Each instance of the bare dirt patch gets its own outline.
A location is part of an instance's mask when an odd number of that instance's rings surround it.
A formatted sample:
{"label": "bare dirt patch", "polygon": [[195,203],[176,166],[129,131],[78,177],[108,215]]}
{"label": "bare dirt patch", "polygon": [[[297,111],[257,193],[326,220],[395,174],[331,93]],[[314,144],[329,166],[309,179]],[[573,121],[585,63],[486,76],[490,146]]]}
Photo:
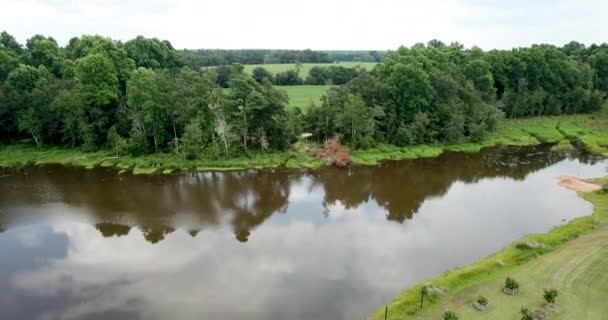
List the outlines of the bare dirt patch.
{"label": "bare dirt patch", "polygon": [[591,192],[596,191],[602,189],[599,185],[587,182],[578,178],[569,176],[560,176],[557,178],[560,186],[565,187],[565,188],[579,192]]}

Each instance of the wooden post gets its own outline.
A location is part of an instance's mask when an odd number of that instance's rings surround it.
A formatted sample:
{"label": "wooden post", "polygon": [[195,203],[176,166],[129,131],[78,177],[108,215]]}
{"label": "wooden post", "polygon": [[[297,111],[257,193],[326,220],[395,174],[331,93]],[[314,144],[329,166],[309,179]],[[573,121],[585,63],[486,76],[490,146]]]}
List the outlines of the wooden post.
{"label": "wooden post", "polygon": [[385,315],[384,319],[387,320],[388,311],[388,307],[386,304],[385,309]]}
{"label": "wooden post", "polygon": [[421,297],[420,308],[422,308],[423,304],[424,296],[426,289],[426,287],[422,289],[421,292]]}

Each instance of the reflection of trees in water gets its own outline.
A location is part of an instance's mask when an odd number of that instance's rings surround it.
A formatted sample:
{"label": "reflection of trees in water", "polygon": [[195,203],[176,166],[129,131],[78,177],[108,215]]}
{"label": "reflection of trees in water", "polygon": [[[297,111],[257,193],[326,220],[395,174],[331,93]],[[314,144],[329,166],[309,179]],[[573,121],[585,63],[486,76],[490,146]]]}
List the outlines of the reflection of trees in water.
{"label": "reflection of trees in water", "polygon": [[119,237],[124,236],[128,234],[131,228],[130,226],[112,223],[107,223],[103,222],[105,223],[97,223],[95,226],[97,230],[99,230],[104,237],[110,237],[115,236]]}
{"label": "reflection of trees in water", "polygon": [[381,165],[381,169],[374,167],[352,167],[347,170],[331,169],[315,171],[311,173],[315,178],[315,183],[323,186],[325,192],[324,207],[339,201],[347,208],[354,208],[369,200],[374,200],[380,206],[387,210],[387,219],[399,222],[410,219],[428,197],[444,195],[455,181],[472,183],[481,179],[501,177],[522,180],[529,174],[556,163],[564,159],[567,155],[549,152],[549,145],[525,148],[505,148],[486,150],[478,154],[448,153],[436,158],[410,161],[391,162]]}
{"label": "reflection of trees in water", "polygon": [[[21,173],[5,177],[0,187],[0,209],[24,205],[28,206],[52,202],[62,202],[72,206],[81,207],[93,213],[97,223],[96,227],[105,237],[127,235],[133,225],[139,226],[148,241],[155,243],[174,231],[176,216],[188,216],[187,230],[194,237],[202,227],[229,223],[238,241],[247,241],[252,229],[260,225],[273,214],[287,211],[291,185],[301,184],[302,170],[274,170],[227,172],[194,173],[172,176],[122,176],[109,169],[88,170],[59,167],[25,168]],[[437,158],[386,163],[378,167],[352,167],[346,170],[333,168],[307,171],[313,182],[309,187],[309,191],[321,185],[326,193],[323,202],[325,208],[338,201],[348,208],[354,208],[371,199],[387,210],[387,219],[399,222],[411,218],[427,197],[444,195],[455,181],[471,183],[484,178],[502,177],[522,180],[529,174],[564,159],[567,155],[548,152],[548,146],[526,148],[507,148],[487,150],[478,154],[449,153]],[[593,163],[597,158],[576,156],[584,163]],[[0,211],[0,232],[7,220]]]}
{"label": "reflection of trees in water", "polygon": [[176,176],[117,176],[115,172],[107,170],[86,170],[53,166],[44,168],[29,168],[25,171],[10,177],[10,183],[0,185],[0,209],[23,204],[28,206],[53,202],[62,202],[72,206],[82,207],[92,212],[97,222],[96,228],[105,236],[121,235],[129,232],[127,225],[139,225],[146,238],[153,243],[161,240],[171,231],[176,214],[182,214],[192,218],[190,223],[195,226],[189,233],[196,235],[196,229],[206,225],[216,225],[226,221],[232,225],[236,238],[240,241],[247,241],[250,230],[259,225],[274,213],[286,210],[290,191],[290,177],[288,171],[248,171],[217,173],[194,173]]}

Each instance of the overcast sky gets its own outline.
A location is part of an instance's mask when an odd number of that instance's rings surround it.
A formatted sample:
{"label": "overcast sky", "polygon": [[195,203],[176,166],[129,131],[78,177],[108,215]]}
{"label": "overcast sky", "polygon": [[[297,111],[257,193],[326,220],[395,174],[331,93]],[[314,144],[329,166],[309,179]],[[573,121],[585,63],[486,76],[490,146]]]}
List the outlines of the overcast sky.
{"label": "overcast sky", "polygon": [[573,39],[586,44],[608,42],[608,0],[352,0],[348,1],[326,0],[214,0],[210,1],[184,0],[0,0],[0,30],[6,30],[23,43],[29,37],[37,33],[52,36],[63,46],[71,37],[83,34],[99,34],[126,41],[138,35],[167,39],[177,48],[239,48],[336,49],[394,49],[401,45],[410,45],[436,38],[446,42],[458,41],[467,46],[477,45],[485,49],[525,46],[540,42],[561,45]]}

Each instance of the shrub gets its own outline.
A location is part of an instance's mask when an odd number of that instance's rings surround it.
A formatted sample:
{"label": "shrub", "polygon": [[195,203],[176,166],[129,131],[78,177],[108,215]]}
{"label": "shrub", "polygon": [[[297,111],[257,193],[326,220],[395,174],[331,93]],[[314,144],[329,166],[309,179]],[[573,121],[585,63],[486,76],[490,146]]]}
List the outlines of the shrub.
{"label": "shrub", "polygon": [[558,291],[555,289],[544,289],[544,294],[543,296],[546,302],[552,304],[556,303],[555,302],[555,300],[558,294]]}
{"label": "shrub", "polygon": [[532,313],[533,312],[530,312],[528,308],[524,307],[523,306],[520,310],[521,316],[522,314],[521,320],[534,320]]}
{"label": "shrub", "polygon": [[349,165],[352,161],[349,149],[341,145],[338,137],[333,137],[333,138],[326,140],[322,149],[317,148],[311,152],[315,157],[322,158],[329,162],[329,163],[334,164],[339,167],[344,167]]}
{"label": "shrub", "polygon": [[479,297],[478,297],[476,301],[479,305],[483,306],[487,306],[488,304],[488,300],[485,296],[481,296]]}
{"label": "shrub", "polygon": [[603,185],[601,190],[600,193],[604,194],[608,194],[608,183],[607,183]]}
{"label": "shrub", "polygon": [[515,279],[508,277],[507,277],[505,281],[505,288],[512,290],[515,290],[519,288],[519,284]]}
{"label": "shrub", "polygon": [[452,311],[446,311],[443,316],[442,319],[445,320],[457,320],[459,319],[456,313]]}

